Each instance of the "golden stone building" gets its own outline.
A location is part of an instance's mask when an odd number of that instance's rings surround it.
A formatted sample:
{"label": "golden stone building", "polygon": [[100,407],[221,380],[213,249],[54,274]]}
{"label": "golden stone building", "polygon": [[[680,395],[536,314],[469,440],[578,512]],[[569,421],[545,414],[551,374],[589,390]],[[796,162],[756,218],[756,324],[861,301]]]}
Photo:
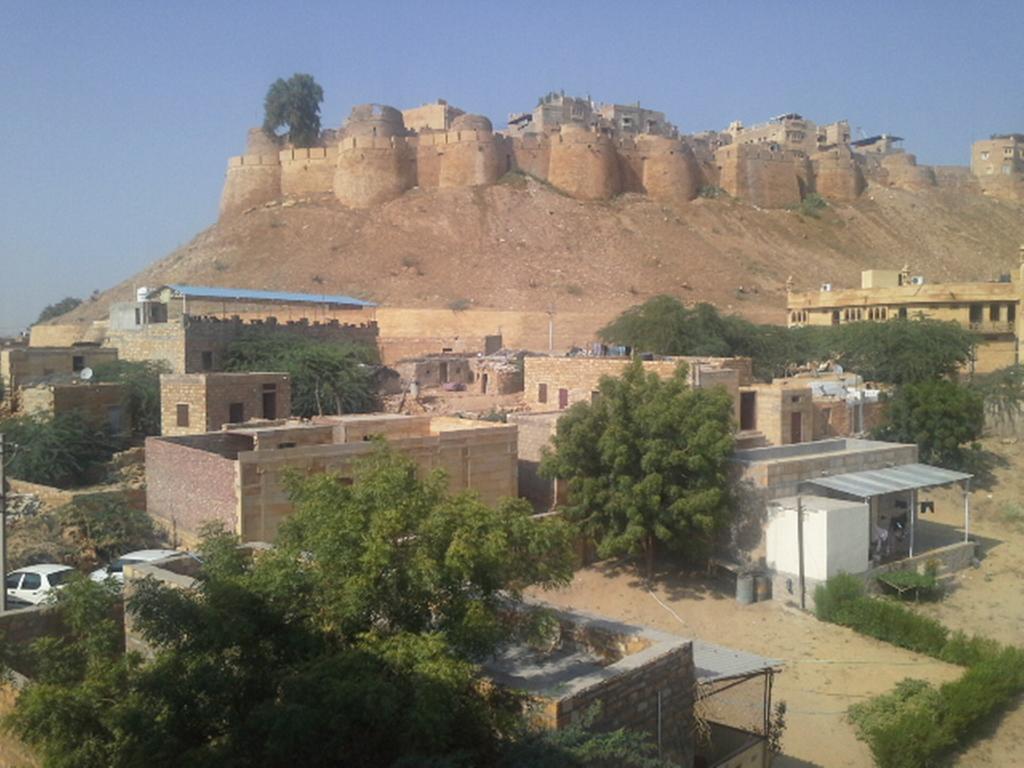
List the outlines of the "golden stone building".
{"label": "golden stone building", "polygon": [[1006,281],[947,283],[928,283],[921,277],[911,276],[908,270],[870,270],[862,272],[862,286],[858,289],[834,289],[827,282],[816,292],[790,292],[787,299],[789,327],[840,325],[851,322],[897,319],[929,319],[955,322],[979,334],[982,340],[976,349],[972,371],[983,373],[1018,364],[1020,360],[1019,341],[1021,335],[1020,306],[1024,272],[1024,245],[1021,249],[1022,265],[1017,275]]}

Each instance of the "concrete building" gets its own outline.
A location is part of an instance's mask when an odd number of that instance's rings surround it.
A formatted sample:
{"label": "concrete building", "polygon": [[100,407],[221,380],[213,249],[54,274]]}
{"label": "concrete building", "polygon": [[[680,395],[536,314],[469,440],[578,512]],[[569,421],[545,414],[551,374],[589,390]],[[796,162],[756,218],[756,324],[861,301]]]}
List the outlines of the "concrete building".
{"label": "concrete building", "polygon": [[276,420],[289,418],[291,414],[291,380],[287,373],[212,373],[166,374],[160,375],[161,434],[167,436],[195,434],[217,431],[227,424],[239,424],[252,419]]}
{"label": "concrete building", "polygon": [[983,192],[992,196],[1013,200],[1024,200],[1024,133],[992,135],[989,139],[975,142],[972,147],[971,164],[971,172],[980,181]]}
{"label": "concrete building", "polygon": [[816,292],[790,292],[787,297],[788,323],[790,327],[809,325],[839,325],[851,322],[925,318],[955,322],[981,335],[982,343],[978,345],[973,365],[976,372],[988,372],[1016,364],[1020,361],[1019,344],[1021,333],[1020,307],[1024,252],[1021,248],[1022,265],[1012,279],[1004,282],[942,283],[928,284],[923,277],[911,276],[909,270],[870,270],[863,272],[861,289],[836,289],[827,282]]}
{"label": "concrete building", "polygon": [[129,434],[132,429],[130,414],[125,411],[123,404],[123,387],[117,383],[94,383],[78,381],[73,383],[45,383],[22,388],[19,394],[20,410],[28,414],[36,413],[55,416],[71,412],[76,412],[92,423],[106,425],[114,435]]}
{"label": "concrete building", "polygon": [[19,408],[19,392],[24,387],[44,382],[48,379],[68,380],[79,375],[85,368],[93,368],[104,363],[113,362],[118,359],[118,350],[83,344],[69,347],[11,347],[0,350],[0,386],[2,390],[4,404],[13,411]]}
{"label": "concrete building", "polygon": [[376,344],[377,327],[372,314],[373,304],[352,297],[184,285],[169,285],[152,290],[140,289],[137,301],[112,304],[104,345],[116,348],[122,359],[162,361],[168,365],[173,374],[223,370],[229,345],[243,336],[287,335],[326,342]]}
{"label": "concrete building", "polygon": [[318,418],[308,422],[293,421],[269,426],[229,427],[220,432],[146,439],[147,510],[188,544],[193,540],[205,520],[219,520],[246,541],[274,541],[280,523],[293,511],[282,479],[289,469],[309,473],[330,472],[351,478],[356,462],[375,448],[370,441],[375,435],[384,438],[393,449],[412,458],[422,470],[444,469],[452,491],[475,490],[488,505],[517,494],[516,426],[444,417],[371,414]]}
{"label": "concrete building", "polygon": [[[871,574],[896,568],[918,569],[931,559],[950,571],[968,566],[974,556],[976,544],[970,540],[969,485],[971,475],[917,463],[917,446],[858,439],[829,439],[798,445],[770,447],[737,451],[733,457],[731,477],[738,506],[729,555],[742,563],[762,562],[773,576],[773,590],[777,599],[792,595],[806,605],[816,585],[841,570],[854,574]],[[959,483],[963,489],[964,528],[960,531],[919,519],[938,502],[922,499],[920,493],[931,488]],[[803,538],[804,585],[798,585],[800,550],[793,550]],[[797,531],[798,505],[802,513],[804,531]]]}

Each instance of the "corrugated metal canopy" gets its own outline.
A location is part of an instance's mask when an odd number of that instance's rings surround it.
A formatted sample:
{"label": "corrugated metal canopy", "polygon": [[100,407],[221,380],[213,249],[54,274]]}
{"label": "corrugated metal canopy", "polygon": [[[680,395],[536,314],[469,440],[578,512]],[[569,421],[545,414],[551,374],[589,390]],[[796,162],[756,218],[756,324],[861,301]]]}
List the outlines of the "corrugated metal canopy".
{"label": "corrugated metal canopy", "polygon": [[180,284],[169,284],[148,293],[152,296],[167,288],[178,295],[190,298],[204,298],[228,300],[242,300],[341,305],[357,307],[375,307],[375,303],[343,295],[317,294],[256,290],[250,289],[184,285]]}
{"label": "corrugated metal canopy", "polygon": [[699,682],[707,682],[744,677],[782,666],[781,661],[695,639],[692,643],[693,655],[696,677]]}
{"label": "corrugated metal canopy", "polygon": [[973,475],[919,463],[888,468],[848,473],[806,480],[803,484],[827,489],[861,498],[868,498],[884,494],[938,486],[971,479]]}

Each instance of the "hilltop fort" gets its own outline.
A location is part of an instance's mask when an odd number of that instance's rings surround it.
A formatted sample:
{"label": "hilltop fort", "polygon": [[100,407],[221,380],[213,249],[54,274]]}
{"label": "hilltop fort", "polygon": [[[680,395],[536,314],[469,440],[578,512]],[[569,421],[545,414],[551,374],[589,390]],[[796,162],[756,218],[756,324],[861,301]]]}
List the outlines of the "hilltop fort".
{"label": "hilltop fort", "polygon": [[811,193],[841,203],[856,200],[871,181],[883,186],[912,190],[945,185],[973,189],[1012,199],[1024,199],[1024,137],[1016,133],[976,143],[971,169],[922,167],[901,145],[901,137],[884,134],[853,140],[847,120],[821,125],[793,112],[750,127],[734,121],[726,130],[684,135],[662,113],[639,105],[604,104],[554,91],[540,98],[534,110],[510,114],[506,129],[496,131],[488,118],[459,109],[443,100],[403,111],[379,103],[355,106],[341,128],[323,130],[317,147],[287,147],[259,129],[250,130],[245,154],[230,158],[221,203],[221,216],[230,216],[278,198],[330,194],[350,208],[367,208],[392,200],[409,190],[492,185],[510,171],[527,174],[578,200],[605,200],[630,191],[664,202],[689,202],[704,190],[724,193],[765,209],[796,206]]}

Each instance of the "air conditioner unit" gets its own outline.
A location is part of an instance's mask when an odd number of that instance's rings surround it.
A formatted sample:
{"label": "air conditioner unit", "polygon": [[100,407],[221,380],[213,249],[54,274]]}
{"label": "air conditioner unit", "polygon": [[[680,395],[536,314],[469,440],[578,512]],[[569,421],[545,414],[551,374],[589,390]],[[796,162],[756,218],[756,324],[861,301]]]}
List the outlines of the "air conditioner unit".
{"label": "air conditioner unit", "polygon": [[916,285],[920,286],[925,284],[925,278],[922,276],[912,276],[910,280],[911,285]]}
{"label": "air conditioner unit", "polygon": [[832,283],[822,283],[820,287],[820,292],[831,292],[833,288]]}

